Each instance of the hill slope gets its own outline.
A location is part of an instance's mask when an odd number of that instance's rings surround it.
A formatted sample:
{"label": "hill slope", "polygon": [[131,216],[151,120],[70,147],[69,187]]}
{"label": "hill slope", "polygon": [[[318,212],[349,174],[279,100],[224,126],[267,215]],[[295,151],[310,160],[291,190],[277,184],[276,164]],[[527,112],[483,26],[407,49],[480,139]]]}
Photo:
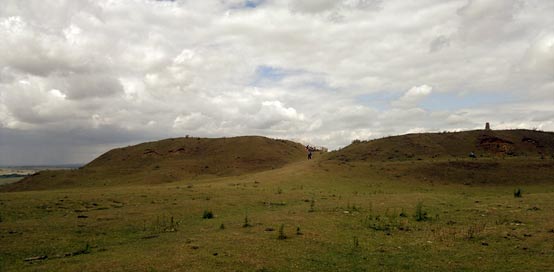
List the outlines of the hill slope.
{"label": "hill slope", "polygon": [[78,170],[52,171],[42,171],[19,182],[3,187],[2,190],[9,191],[44,189],[89,185],[107,185],[133,183],[146,184],[169,182],[187,178],[194,178],[216,176],[230,176],[282,167],[285,164],[303,159],[305,155],[304,147],[300,144],[291,141],[271,139],[257,136],[246,136],[229,138],[177,138],[145,143],[127,147],[114,149],[109,151]]}
{"label": "hill slope", "polygon": [[474,152],[477,157],[537,157],[554,155],[554,133],[529,130],[474,130],[460,132],[408,134],[361,142],[355,142],[339,151],[330,153],[328,158],[332,160],[351,161],[398,161],[437,158],[467,158],[470,152]]}
{"label": "hill slope", "polygon": [[[327,154],[326,163],[344,165],[351,167],[358,166],[366,172],[396,179],[448,183],[479,184],[515,184],[552,183],[554,175],[554,133],[529,130],[476,130],[451,133],[432,133],[412,134],[390,137],[362,142],[357,141],[343,149]],[[469,157],[470,152],[475,152],[476,158]]]}

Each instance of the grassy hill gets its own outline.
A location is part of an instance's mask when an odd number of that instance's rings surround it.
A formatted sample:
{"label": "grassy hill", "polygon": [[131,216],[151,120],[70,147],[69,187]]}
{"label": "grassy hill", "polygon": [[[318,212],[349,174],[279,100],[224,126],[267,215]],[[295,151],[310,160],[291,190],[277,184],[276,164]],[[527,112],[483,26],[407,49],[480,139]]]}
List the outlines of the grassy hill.
{"label": "grassy hill", "polygon": [[[367,168],[370,172],[398,179],[405,179],[447,183],[450,182],[468,184],[524,184],[553,183],[554,169],[554,133],[531,130],[476,130],[471,131],[440,133],[428,133],[401,135],[368,141],[355,141],[350,145],[338,151],[329,153],[327,159],[331,164],[336,163]],[[471,152],[475,154],[475,158],[468,157]]]}
{"label": "grassy hill", "polygon": [[[44,180],[45,185],[57,185],[52,189],[0,193],[0,271],[393,271],[551,271],[554,266],[554,166],[554,159],[546,153],[551,147],[551,133],[527,131],[471,131],[462,133],[408,135],[354,144],[341,150],[327,154],[316,154],[313,160],[305,160],[303,147],[298,144],[259,137],[243,137],[223,139],[172,139],[112,150],[79,170],[71,171],[44,172],[32,178],[55,176]],[[512,143],[514,148],[502,153],[475,145],[490,142],[490,135]],[[417,151],[415,145],[434,145],[409,158],[401,154]],[[170,174],[184,176],[174,182],[161,182]],[[468,158],[469,147],[478,154],[477,158]],[[64,175],[79,183],[67,184]],[[119,185],[103,187],[103,183]]]}
{"label": "grassy hill", "polygon": [[133,146],[114,149],[105,153],[83,167],[75,170],[49,171],[42,171],[13,184],[1,188],[6,191],[49,189],[76,186],[133,184],[152,184],[170,182],[185,179],[194,179],[210,177],[232,176],[282,167],[286,164],[303,159],[305,155],[304,147],[298,143],[256,136],[246,136],[227,138],[176,138],[144,143]]}
{"label": "grassy hill", "polygon": [[529,157],[554,156],[554,133],[531,130],[474,130],[472,131],[437,133],[425,133],[401,135],[366,141],[355,141],[350,145],[336,152],[331,153],[329,158],[334,160],[351,161],[392,161],[415,160],[434,158],[467,158],[470,152],[474,152],[477,157],[515,157],[520,156]]}

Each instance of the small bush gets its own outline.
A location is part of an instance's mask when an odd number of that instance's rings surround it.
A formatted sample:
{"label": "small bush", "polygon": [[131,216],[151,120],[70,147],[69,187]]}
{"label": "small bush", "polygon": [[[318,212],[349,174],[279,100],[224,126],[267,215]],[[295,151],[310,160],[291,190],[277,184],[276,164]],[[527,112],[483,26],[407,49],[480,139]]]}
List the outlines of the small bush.
{"label": "small bush", "polygon": [[90,243],[86,243],[85,247],[80,251],[84,254],[87,254],[91,252],[91,248],[89,244]]}
{"label": "small bush", "polygon": [[222,222],[219,228],[221,230],[225,229],[225,226]]}
{"label": "small bush", "polygon": [[403,210],[402,210],[399,215],[401,217],[407,217],[408,216],[406,212]]}
{"label": "small bush", "polygon": [[476,237],[485,230],[486,224],[484,223],[477,223],[479,224],[470,225],[466,233],[466,239],[470,240]]}
{"label": "small bush", "polygon": [[376,231],[382,231],[388,233],[397,230],[407,230],[408,228],[405,221],[399,220],[397,216],[388,214],[382,215],[378,215],[374,216],[371,214],[364,219],[363,224],[366,228],[372,229]]}
{"label": "small bush", "polygon": [[210,219],[214,218],[214,215],[212,211],[208,210],[204,210],[202,218],[205,219]]}
{"label": "small bush", "polygon": [[517,188],[514,192],[514,196],[515,198],[519,198],[522,197],[522,190],[519,188]]}
{"label": "small bush", "polygon": [[423,210],[423,206],[422,202],[418,202],[417,206],[416,204],[415,219],[417,221],[425,221],[429,219],[427,212]]}
{"label": "small bush", "polygon": [[310,210],[309,208],[308,212],[314,212],[315,210],[315,200],[312,198],[310,202]]}
{"label": "small bush", "polygon": [[247,214],[245,214],[243,226],[242,224],[242,227],[247,228],[245,227],[249,227],[253,226],[249,223],[249,220]]}
{"label": "small bush", "polygon": [[358,237],[354,236],[353,239],[353,249],[355,249],[359,248],[359,241]]}
{"label": "small bush", "polygon": [[357,212],[361,211],[361,207],[357,206],[356,205],[355,203],[351,205],[352,204],[348,203],[347,204],[346,210],[350,212]]}
{"label": "small bush", "polygon": [[178,230],[178,227],[180,223],[177,219],[176,221],[173,216],[168,217],[161,215],[163,216],[157,216],[155,221],[150,225],[152,226],[147,226],[147,222],[145,219],[143,226],[143,231],[150,231],[153,233],[175,232]]}
{"label": "small bush", "polygon": [[285,240],[287,237],[284,232],[284,224],[281,224],[279,228],[279,232],[278,239],[281,240]]}
{"label": "small bush", "polygon": [[88,254],[91,253],[91,247],[88,242],[87,242],[85,246],[81,249],[74,252],[68,253],[67,252],[66,256],[75,256],[84,254]]}

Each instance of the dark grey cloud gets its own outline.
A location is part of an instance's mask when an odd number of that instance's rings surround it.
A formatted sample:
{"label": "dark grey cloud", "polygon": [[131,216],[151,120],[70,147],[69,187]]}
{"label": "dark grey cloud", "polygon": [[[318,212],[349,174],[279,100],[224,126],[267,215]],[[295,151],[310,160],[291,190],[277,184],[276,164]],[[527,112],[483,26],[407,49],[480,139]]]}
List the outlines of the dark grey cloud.
{"label": "dark grey cloud", "polygon": [[66,94],[68,99],[74,99],[76,100],[97,97],[105,97],[124,93],[123,92],[123,87],[118,79],[110,75],[88,74],[79,74],[66,77],[66,83],[65,88],[62,87],[63,93]]}
{"label": "dark grey cloud", "polygon": [[439,51],[444,48],[449,46],[450,42],[450,40],[446,37],[444,35],[440,35],[431,41],[429,48],[429,52],[435,52]]}

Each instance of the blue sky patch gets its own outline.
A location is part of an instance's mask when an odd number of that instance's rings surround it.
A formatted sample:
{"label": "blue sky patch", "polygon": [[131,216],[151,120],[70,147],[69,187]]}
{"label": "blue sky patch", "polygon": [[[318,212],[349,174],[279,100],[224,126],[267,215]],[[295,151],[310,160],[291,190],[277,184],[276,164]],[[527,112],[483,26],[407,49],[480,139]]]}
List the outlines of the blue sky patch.
{"label": "blue sky patch", "polygon": [[255,76],[256,80],[257,81],[261,80],[278,81],[282,80],[288,73],[284,69],[276,67],[271,66],[261,65],[256,68]]}
{"label": "blue sky patch", "polygon": [[272,85],[277,83],[284,79],[285,77],[297,74],[302,72],[291,70],[289,70],[277,67],[265,65],[261,65],[256,67],[252,81],[249,85],[251,86]]}
{"label": "blue sky patch", "polygon": [[264,2],[266,0],[248,0],[244,2],[244,7],[247,8],[255,8]]}
{"label": "blue sky patch", "polygon": [[287,77],[292,77],[302,75],[311,75],[305,78],[301,81],[296,82],[295,87],[301,89],[323,90],[328,91],[337,91],[336,89],[330,86],[324,78],[320,75],[308,72],[309,71],[294,69],[283,69],[283,68],[266,65],[261,65],[256,68],[252,82],[248,85],[253,86],[259,86],[264,85],[269,86],[278,83]]}
{"label": "blue sky patch", "polygon": [[254,9],[261,5],[266,1],[264,0],[246,0],[246,1],[236,4],[232,4],[230,7],[229,5],[229,9]]}

